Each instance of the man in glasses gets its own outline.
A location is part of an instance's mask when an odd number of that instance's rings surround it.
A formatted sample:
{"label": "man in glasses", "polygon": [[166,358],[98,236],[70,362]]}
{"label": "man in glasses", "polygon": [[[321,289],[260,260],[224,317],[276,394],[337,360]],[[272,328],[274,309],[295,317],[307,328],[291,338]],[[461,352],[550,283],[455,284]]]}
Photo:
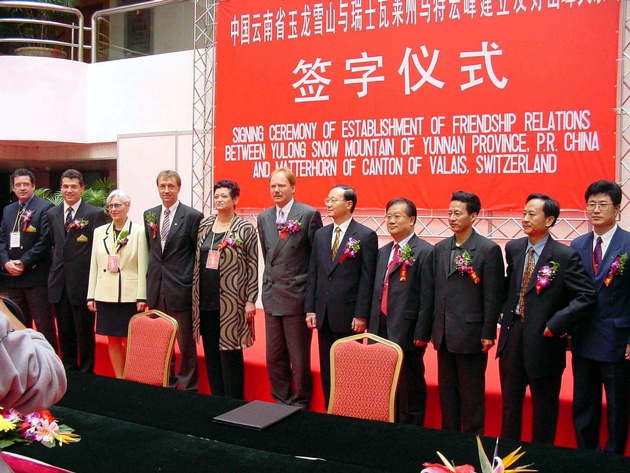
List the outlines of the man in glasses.
{"label": "man in glasses", "polygon": [[599,180],[588,186],[585,195],[587,216],[594,230],[575,239],[570,246],[580,254],[587,273],[596,288],[597,302],[590,315],[579,323],[572,335],[572,364],[574,381],[573,398],[573,419],[578,447],[600,451],[599,437],[602,407],[602,384],[605,391],[608,435],[603,451],[610,453],[624,454],[628,436],[629,406],[630,320],[630,271],[627,261],[630,250],[630,233],[619,227],[617,223],[622,196],[621,187],[613,181]]}
{"label": "man in glasses", "polygon": [[326,406],[328,406],[330,394],[330,348],[336,340],[351,335],[364,332],[369,316],[378,247],[378,240],[375,232],[351,218],[357,203],[356,189],[346,185],[337,185],[330,190],[325,202],[327,214],[334,222],[321,228],[315,232],[308,275],[305,301],[306,323],[310,329],[318,328],[320,366]]}
{"label": "man in glasses", "polygon": [[106,215],[102,210],[82,200],[82,194],[85,188],[82,172],[69,168],[62,174],[60,185],[63,202],[48,211],[47,218],[53,250],[52,266],[48,278],[48,295],[50,302],[54,304],[59,334],[59,343],[63,362],[66,369],[93,373],[95,352],[94,313],[89,310],[86,304],[94,229],[106,223]]}
{"label": "man in glasses", "polygon": [[426,394],[425,368],[423,358],[430,335],[432,318],[431,312],[433,291],[432,270],[432,245],[417,237],[414,232],[417,215],[416,205],[406,198],[395,198],[386,205],[385,225],[393,240],[379,249],[375,275],[369,331],[398,344],[405,351],[397,395],[397,422],[423,425],[425,416]]}

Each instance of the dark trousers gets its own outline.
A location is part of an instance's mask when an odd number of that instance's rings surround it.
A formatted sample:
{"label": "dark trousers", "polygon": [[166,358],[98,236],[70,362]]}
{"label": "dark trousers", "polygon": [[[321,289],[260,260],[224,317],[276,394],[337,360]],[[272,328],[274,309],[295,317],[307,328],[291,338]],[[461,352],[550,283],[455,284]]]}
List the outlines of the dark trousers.
{"label": "dark trousers", "polygon": [[220,315],[218,311],[200,311],[200,329],[204,350],[207,373],[212,394],[235,399],[244,399],[244,365],[243,350],[219,350],[220,328]]}
{"label": "dark trousers", "polygon": [[528,377],[524,362],[522,334],[523,324],[517,319],[512,327],[509,340],[504,349],[499,362],[503,407],[502,430],[501,437],[511,439],[520,440],[522,433],[522,410],[527,386],[529,385],[532,399],[533,411],[532,441],[542,443],[553,444],[557,426],[559,399],[562,373],[541,377]]}
{"label": "dark trousers", "polygon": [[55,310],[59,337],[59,342],[62,360],[65,368],[90,373],[94,372],[95,354],[95,334],[94,330],[95,314],[87,308],[87,304],[72,305],[64,288],[61,299],[55,306]]}
{"label": "dark trousers", "polygon": [[330,396],[331,379],[330,360],[330,349],[335,341],[354,334],[351,330],[347,332],[334,332],[331,330],[326,315],[322,327],[318,331],[318,341],[321,378],[325,401],[325,406],[326,410],[328,407]]}
{"label": "dark trousers", "polygon": [[624,454],[628,437],[629,417],[629,373],[628,362],[624,360],[616,363],[596,361],[573,355],[572,362],[574,384],[573,395],[573,420],[578,448],[600,451],[600,444],[599,440],[602,408],[602,384],[606,397],[608,436],[604,449],[608,453]]}
{"label": "dark trousers", "polygon": [[487,364],[487,354],[481,352],[473,354],[461,354],[449,352],[444,339],[438,351],[438,383],[441,409],[442,413],[442,429],[447,430],[464,432],[479,435],[483,434],[485,417],[485,372]]}
{"label": "dark trousers", "polygon": [[176,363],[175,356],[172,357],[171,362],[169,379],[171,387],[175,387],[178,383],[181,390],[190,391],[197,391],[198,385],[197,360],[197,352],[196,345],[193,334],[192,321],[192,314],[191,310],[183,311],[177,311],[169,308],[163,296],[159,295],[157,302],[157,306],[152,308],[163,312],[176,319],[178,323],[177,341],[180,353],[179,366],[178,364],[177,375],[175,369]]}
{"label": "dark trousers", "polygon": [[35,286],[37,287],[19,288],[7,288],[7,294],[9,298],[16,303],[23,313],[26,327],[33,328],[33,321],[37,330],[41,333],[57,352],[57,338],[54,318],[52,305],[48,300],[48,291],[47,286]]}
{"label": "dark trousers", "polygon": [[[424,423],[426,409],[427,387],[425,377],[425,369],[423,358],[427,347],[423,347],[404,351],[404,356],[398,385],[396,401],[396,421],[400,423],[412,424],[422,426]],[[387,317],[380,313],[379,327],[379,331],[378,335],[389,340],[387,329]]]}
{"label": "dark trousers", "polygon": [[310,357],[311,351],[312,330],[307,327],[305,321],[305,314],[275,316],[265,312],[266,344],[266,361],[272,396],[279,403],[294,405],[307,409],[312,393],[312,381]]}

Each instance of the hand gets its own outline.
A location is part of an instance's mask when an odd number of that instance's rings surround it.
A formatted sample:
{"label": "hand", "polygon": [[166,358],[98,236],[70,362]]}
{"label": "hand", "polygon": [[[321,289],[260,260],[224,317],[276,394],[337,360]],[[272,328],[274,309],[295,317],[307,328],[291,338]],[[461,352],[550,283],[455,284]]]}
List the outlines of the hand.
{"label": "hand", "polygon": [[142,312],[146,311],[148,307],[146,302],[142,302],[138,301],[137,304],[137,310],[138,312]]}
{"label": "hand", "polygon": [[256,308],[255,303],[247,301],[245,306],[246,316],[248,320],[253,320],[254,317],[256,313]]}
{"label": "hand", "polygon": [[358,318],[354,317],[356,318],[353,318],[351,326],[352,330],[356,333],[361,333],[365,331],[366,327],[366,319]]}
{"label": "hand", "polygon": [[307,313],[306,316],[305,320],[306,324],[309,329],[315,329],[317,324],[316,319],[316,314],[314,313]]}
{"label": "hand", "polygon": [[554,337],[554,335],[550,330],[548,327],[546,327],[543,334],[545,337],[549,337],[550,338]]}
{"label": "hand", "polygon": [[417,347],[424,347],[428,345],[428,342],[416,339],[414,339],[413,344]]}
{"label": "hand", "polygon": [[14,276],[18,276],[22,274],[24,270],[24,268],[20,261],[15,260],[11,260],[5,264],[5,268],[10,275]]}
{"label": "hand", "polygon": [[88,301],[87,304],[88,309],[92,312],[96,312],[96,305],[95,301]]}
{"label": "hand", "polygon": [[486,353],[495,345],[495,341],[492,339],[483,339],[482,337],[481,342],[481,343],[483,347],[482,349],[482,353]]}
{"label": "hand", "polygon": [[625,354],[625,358],[626,360],[630,360],[630,345],[629,343],[626,347]]}

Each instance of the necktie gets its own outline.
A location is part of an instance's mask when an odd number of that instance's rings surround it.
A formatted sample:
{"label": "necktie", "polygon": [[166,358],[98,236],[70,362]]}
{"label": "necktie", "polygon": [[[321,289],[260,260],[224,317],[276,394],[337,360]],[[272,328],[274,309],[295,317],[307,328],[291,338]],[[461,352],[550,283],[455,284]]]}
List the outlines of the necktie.
{"label": "necktie", "polygon": [[280,228],[281,230],[283,226],[285,222],[286,222],[284,213],[282,209],[279,209],[277,213],[276,225],[280,231]]}
{"label": "necktie", "polygon": [[65,222],[65,228],[68,229],[69,225],[72,223],[73,219],[73,211],[72,207],[68,207]]}
{"label": "necktie", "polygon": [[525,305],[524,300],[525,293],[531,279],[534,269],[535,265],[534,254],[534,249],[533,247],[528,250],[528,258],[527,260],[520,293],[519,304],[519,309],[521,321],[523,321],[525,316],[524,305]]}
{"label": "necktie", "polygon": [[170,229],[170,213],[171,213],[170,209],[165,209],[162,227],[160,232],[161,238],[163,244],[165,243]]}
{"label": "necktie", "polygon": [[593,252],[593,264],[594,274],[597,275],[599,270],[599,267],[601,263],[602,259],[602,238],[597,236],[596,245]]}
{"label": "necktie", "polygon": [[335,230],[336,234],[335,239],[333,243],[332,250],[332,258],[333,262],[335,258],[339,247],[340,241],[340,236],[341,230],[338,226]]}
{"label": "necktie", "polygon": [[21,215],[24,211],[25,207],[25,203],[20,203],[19,206],[19,212]]}
{"label": "necktie", "polygon": [[380,309],[384,316],[388,314],[388,307],[387,309],[388,299],[389,276],[397,260],[400,253],[400,248],[399,244],[394,244],[394,253],[392,258],[388,265],[383,285],[382,297],[381,301],[381,305]]}

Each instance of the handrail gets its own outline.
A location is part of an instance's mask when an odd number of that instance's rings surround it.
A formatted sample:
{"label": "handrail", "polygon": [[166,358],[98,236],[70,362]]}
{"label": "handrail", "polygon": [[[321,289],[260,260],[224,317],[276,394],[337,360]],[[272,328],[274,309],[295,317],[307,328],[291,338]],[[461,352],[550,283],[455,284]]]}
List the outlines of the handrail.
{"label": "handrail", "polygon": [[[189,0],[151,0],[151,1],[125,6],[120,6],[102,10],[100,10],[94,13],[91,18],[91,35],[92,45],[97,45],[98,29],[98,21],[109,15],[114,14],[124,13],[137,11],[175,3],[183,3]],[[91,63],[96,63],[97,58],[98,48],[93,47],[91,54]]]}
{"label": "handrail", "polygon": [[[48,24],[62,26],[73,29],[78,29],[78,41],[76,45],[52,40],[26,40],[23,38],[10,38],[0,39],[3,42],[37,42],[45,44],[60,45],[68,45],[72,48],[78,48],[78,60],[83,61],[84,22],[83,14],[78,9],[54,4],[23,1],[14,1],[10,0],[0,2],[0,7],[5,8],[25,8],[41,10],[46,10],[72,14],[76,16],[78,20],[78,26],[55,22],[51,22],[43,20],[17,19],[23,22],[38,24]],[[13,22],[12,19],[4,19],[4,22]]]}

